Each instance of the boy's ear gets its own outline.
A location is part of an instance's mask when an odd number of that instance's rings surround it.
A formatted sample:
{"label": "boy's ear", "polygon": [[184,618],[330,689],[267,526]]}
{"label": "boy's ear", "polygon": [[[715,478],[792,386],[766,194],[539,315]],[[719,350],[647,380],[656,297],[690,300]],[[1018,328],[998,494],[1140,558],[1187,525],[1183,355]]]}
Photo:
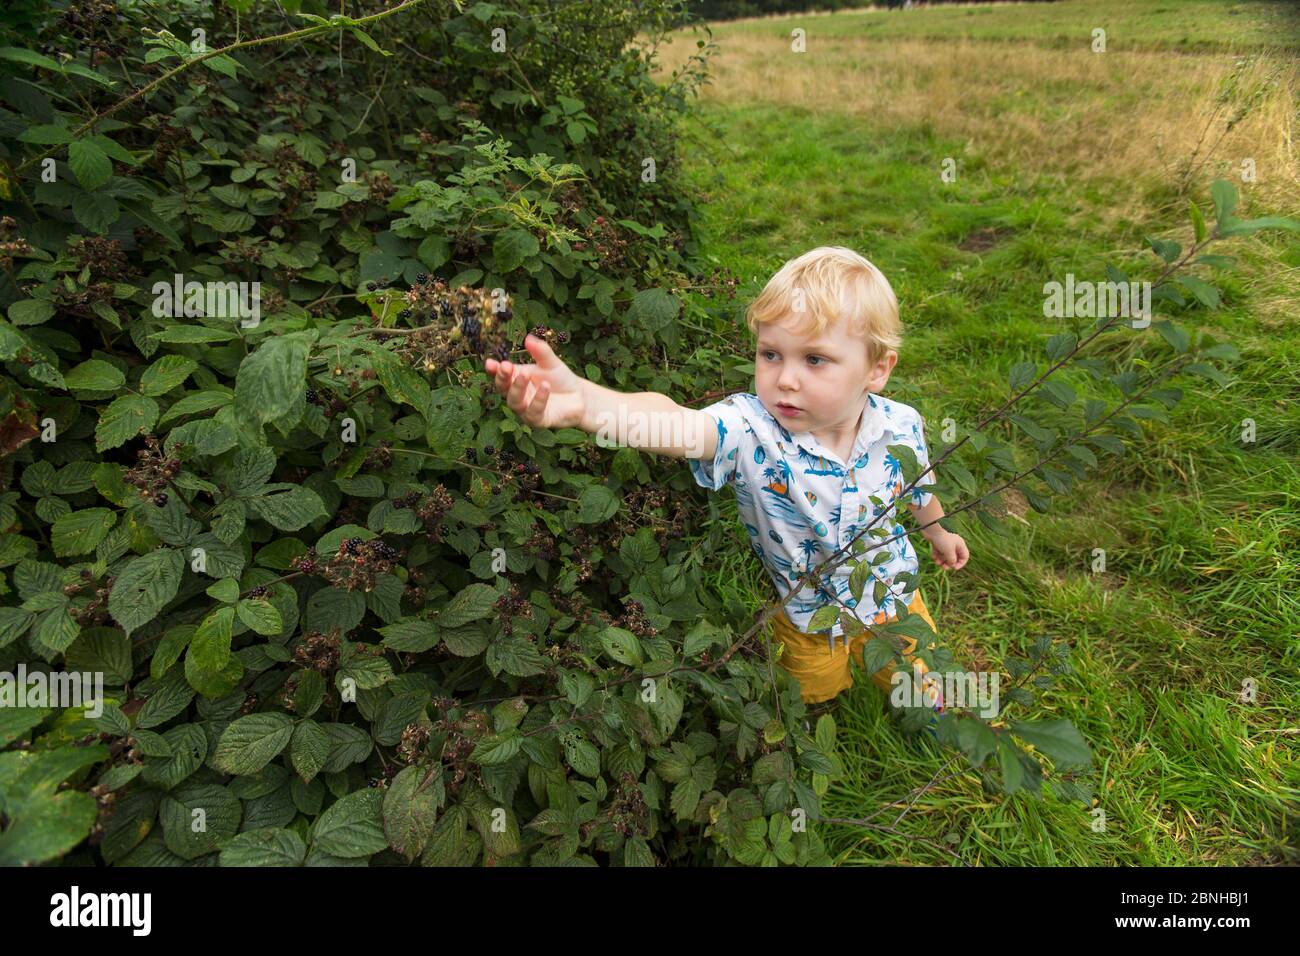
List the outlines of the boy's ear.
{"label": "boy's ear", "polygon": [[889,349],[869,370],[869,391],[879,393],[886,385],[890,374],[898,359],[898,352]]}

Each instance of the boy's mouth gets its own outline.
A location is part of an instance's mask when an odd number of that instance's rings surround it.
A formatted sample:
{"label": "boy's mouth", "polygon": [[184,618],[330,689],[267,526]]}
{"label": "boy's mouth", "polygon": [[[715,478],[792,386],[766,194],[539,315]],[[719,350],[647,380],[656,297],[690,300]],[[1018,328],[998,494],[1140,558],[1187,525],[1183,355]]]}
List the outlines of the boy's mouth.
{"label": "boy's mouth", "polygon": [[784,415],[792,416],[800,414],[800,409],[794,406],[784,403],[777,403],[776,408]]}

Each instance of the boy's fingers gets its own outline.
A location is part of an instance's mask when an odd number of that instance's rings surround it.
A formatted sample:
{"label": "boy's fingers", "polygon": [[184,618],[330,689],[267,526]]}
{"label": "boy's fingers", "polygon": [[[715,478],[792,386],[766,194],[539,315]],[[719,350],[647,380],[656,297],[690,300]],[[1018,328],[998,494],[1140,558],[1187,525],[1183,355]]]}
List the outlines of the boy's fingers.
{"label": "boy's fingers", "polygon": [[530,377],[525,371],[525,367],[515,366],[513,370],[513,375],[510,381],[508,396],[508,403],[512,409],[518,411],[523,405],[523,399]]}
{"label": "boy's fingers", "polygon": [[537,416],[539,420],[544,411],[549,395],[549,389],[548,384],[544,380],[538,387],[532,401],[529,406],[528,411],[533,415]]}

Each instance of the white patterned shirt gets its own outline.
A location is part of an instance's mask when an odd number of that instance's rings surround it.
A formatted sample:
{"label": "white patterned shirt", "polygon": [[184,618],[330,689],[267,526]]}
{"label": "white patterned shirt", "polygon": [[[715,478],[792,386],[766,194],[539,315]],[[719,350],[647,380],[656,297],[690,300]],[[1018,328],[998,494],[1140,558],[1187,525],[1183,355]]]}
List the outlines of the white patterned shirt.
{"label": "white patterned shirt", "polygon": [[[848,461],[842,461],[808,431],[791,433],[750,393],[736,393],[703,409],[715,419],[718,430],[717,450],[712,460],[689,460],[695,482],[713,491],[731,483],[750,544],[784,599],[806,571],[849,543],[859,529],[888,507],[888,514],[873,526],[898,536],[904,532],[892,503],[904,486],[901,462],[887,451],[888,444],[905,444],[912,448],[924,475],[910,493],[912,503],[923,508],[934,496],[923,487],[933,482],[921,417],[914,407],[870,393]],[[859,605],[849,590],[850,563],[846,560],[832,574],[836,594],[868,625],[895,618],[895,595],[887,590],[878,606],[874,600],[874,585],[868,580]],[[904,596],[904,580],[894,580],[899,573],[917,574],[920,566],[906,536],[864,553],[863,561],[888,551],[889,558],[872,568],[871,574]],[[806,633],[814,612],[833,601],[825,586],[806,586],[784,606],[793,626]],[[831,640],[844,634],[838,620],[828,633]],[[860,540],[869,547],[882,540],[867,533]],[[869,500],[872,495],[880,499],[880,506]]]}

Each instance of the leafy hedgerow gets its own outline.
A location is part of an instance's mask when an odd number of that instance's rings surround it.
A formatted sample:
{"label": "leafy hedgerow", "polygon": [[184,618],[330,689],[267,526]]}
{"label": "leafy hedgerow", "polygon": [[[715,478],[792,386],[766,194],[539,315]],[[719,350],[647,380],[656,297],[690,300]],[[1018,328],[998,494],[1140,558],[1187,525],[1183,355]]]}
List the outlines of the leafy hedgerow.
{"label": "leafy hedgerow", "polygon": [[[627,389],[692,394],[748,380],[741,360],[707,370],[672,365],[687,332],[691,198],[676,180],[675,116],[700,78],[701,60],[669,85],[657,86],[636,35],[658,36],[682,11],[676,3],[350,3],[345,17],[318,3],[117,6],[107,0],[29,1],[0,29],[0,670],[103,676],[103,710],[29,700],[0,708],[0,863],[106,863],[111,865],[655,865],[657,862],[824,865],[827,856],[809,821],[842,770],[828,715],[808,734],[797,688],[770,667],[747,608],[722,604],[700,580],[697,548],[683,538],[716,544],[717,524],[701,527],[686,470],[596,446],[583,431],[530,429],[501,407],[481,360],[546,335],[586,376]],[[941,738],[988,776],[994,753],[1004,792],[1037,792],[1042,767],[1013,735],[1053,761],[1057,794],[1087,796],[1071,777],[1090,754],[1066,721],[1013,721],[1008,727],[948,713]],[[977,428],[937,491],[975,494],[978,475],[1013,474],[1062,493],[1096,456],[1024,413],[1011,417],[1045,457],[1021,475],[1011,447]],[[1284,224],[1232,218],[1236,195],[1216,184],[1212,236],[1197,210],[1195,246],[1151,240],[1167,268],[1161,282],[1212,238]],[[1215,378],[1213,366],[1186,358],[1231,358],[1167,321],[1157,326],[1188,372]],[[1019,399],[1039,384],[1056,411],[1069,410],[1079,396],[1028,361],[1011,370]],[[1040,640],[1012,677],[1043,681],[1066,667],[1050,640]],[[1193,275],[1162,286],[1163,301],[1214,307],[1218,293]],[[1059,367],[1085,343],[1053,336],[1047,355]],[[897,654],[883,634],[868,647],[872,670]],[[1131,372],[1116,376],[1126,407],[1145,392]],[[1098,433],[1087,440],[1113,454],[1118,438]],[[932,668],[952,659],[942,648],[921,653]],[[1107,419],[1089,400],[1087,431]]]}

